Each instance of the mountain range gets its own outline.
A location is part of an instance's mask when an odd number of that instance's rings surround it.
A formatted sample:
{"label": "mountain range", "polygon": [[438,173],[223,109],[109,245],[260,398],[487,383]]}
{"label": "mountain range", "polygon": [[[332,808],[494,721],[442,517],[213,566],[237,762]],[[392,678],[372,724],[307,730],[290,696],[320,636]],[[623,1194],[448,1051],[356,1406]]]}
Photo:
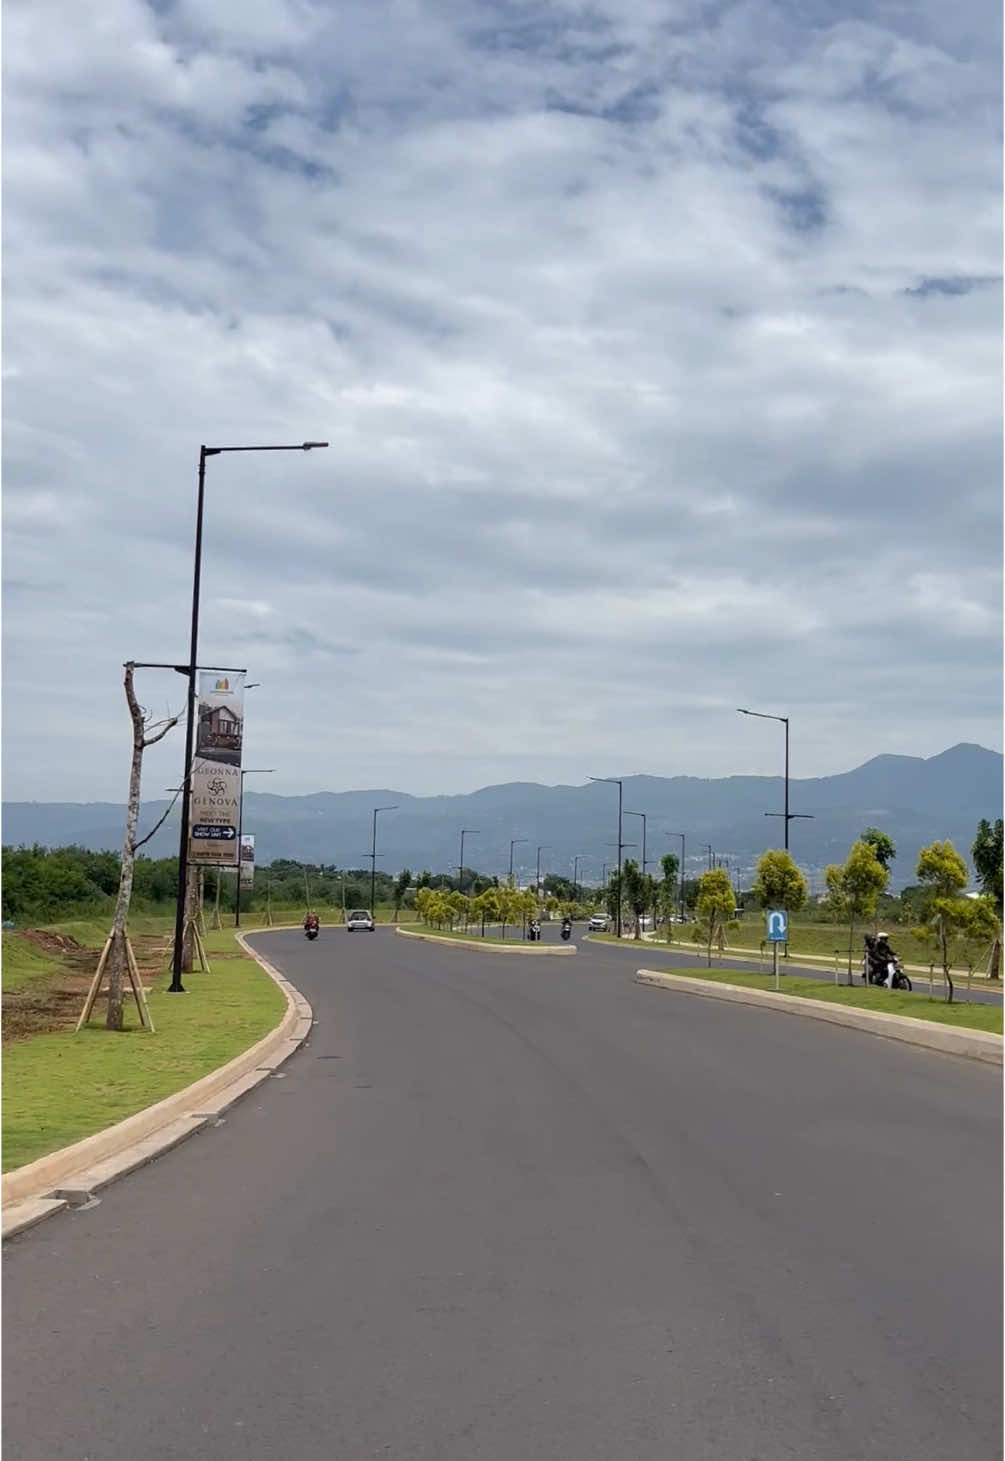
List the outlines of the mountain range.
{"label": "mountain range", "polygon": [[[417,797],[387,788],[287,797],[249,791],[245,796],[244,831],[255,833],[258,864],[283,858],[348,867],[368,866],[373,807],[395,804],[397,810],[381,812],[378,824],[378,868],[393,873],[400,869],[444,871],[458,866],[460,829],[468,827],[464,864],[489,874],[508,872],[511,837],[523,839],[514,850],[514,868],[523,881],[534,874],[540,844],[542,870],[570,876],[578,854],[580,881],[600,882],[603,863],[616,863],[617,787],[592,782],[582,787],[508,783],[462,795]],[[790,847],[797,862],[817,881],[825,864],[843,860],[852,841],[870,824],[890,834],[898,848],[890,885],[896,889],[912,881],[919,848],[935,839],[950,838],[968,860],[978,820],[1002,815],[1003,757],[997,752],[965,742],[929,758],[882,754],[843,774],[790,782],[790,810],[813,818],[791,822]],[[680,851],[679,833],[685,833],[688,875],[707,867],[709,846],[743,877],[766,847],[783,845],[782,822],[764,817],[783,808],[783,778],[740,776],[715,779],[637,775],[623,778],[624,810],[646,812],[647,856],[656,872],[661,854]],[[125,807],[111,803],[3,802],[3,845],[79,845],[96,850],[121,848]],[[178,808],[143,851],[154,858],[177,851]],[[623,835],[632,857],[641,857],[642,819],[625,815]],[[163,800],[144,804],[140,835],[155,824],[168,804]]]}

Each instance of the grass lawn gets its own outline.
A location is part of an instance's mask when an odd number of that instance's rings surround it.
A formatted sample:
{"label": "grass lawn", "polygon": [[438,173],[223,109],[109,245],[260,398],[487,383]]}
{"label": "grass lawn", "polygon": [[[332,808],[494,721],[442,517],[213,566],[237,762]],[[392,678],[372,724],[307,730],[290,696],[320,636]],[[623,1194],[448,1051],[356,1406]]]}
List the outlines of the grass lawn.
{"label": "grass lawn", "polygon": [[[1001,1035],[1003,1031],[1003,1011],[1001,1006],[970,1003],[946,1004],[944,1000],[900,991],[891,991],[875,987],[836,985],[819,980],[785,975],[782,979],[781,993],[846,1005],[881,1013],[901,1015],[938,1022],[952,1027],[982,1030]],[[773,975],[727,970],[711,970],[703,966],[691,968],[666,968],[658,972],[775,992]]]}
{"label": "grass lawn", "polygon": [[14,993],[24,988],[35,980],[50,977],[62,970],[63,962],[58,954],[47,952],[36,947],[16,933],[4,932],[2,938],[2,988],[4,993]]}
{"label": "grass lawn", "polygon": [[[141,1029],[133,1000],[126,1003],[127,1030],[121,1033],[106,1032],[100,1015],[78,1035],[71,1030],[57,1030],[6,1045],[2,1065],[2,1113],[3,1171],[8,1171],[101,1130],[188,1085],[244,1051],[277,1025],[286,1009],[283,994],[254,961],[242,954],[229,931],[210,934],[207,943],[212,973],[184,975],[186,995],[166,995],[167,963],[164,978],[154,980],[148,997],[156,1031],[152,1036]],[[4,935],[4,990],[10,991],[60,968],[56,958],[48,971],[39,969],[34,949],[8,951],[8,939],[17,935]],[[99,940],[81,937],[82,925],[61,925],[62,930],[94,946]],[[12,962],[14,984],[8,984],[8,959]],[[101,943],[107,930],[100,925]]]}

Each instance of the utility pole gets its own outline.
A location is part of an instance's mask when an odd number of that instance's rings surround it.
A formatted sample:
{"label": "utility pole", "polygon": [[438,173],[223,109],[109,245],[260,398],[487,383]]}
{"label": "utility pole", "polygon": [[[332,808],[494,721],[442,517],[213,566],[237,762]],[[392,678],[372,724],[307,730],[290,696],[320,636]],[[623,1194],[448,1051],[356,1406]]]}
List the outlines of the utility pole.
{"label": "utility pole", "polygon": [[601,778],[591,777],[587,778],[592,781],[601,781],[618,786],[619,795],[618,800],[618,834],[617,839],[619,884],[616,917],[616,932],[619,940],[622,932],[622,911],[621,907],[623,884],[622,872],[623,834],[623,779],[609,777]]}
{"label": "utility pole", "polygon": [[513,885],[514,869],[514,846],[518,844],[527,842],[530,839],[524,838],[515,838],[510,840],[509,859],[509,882],[511,886]]}

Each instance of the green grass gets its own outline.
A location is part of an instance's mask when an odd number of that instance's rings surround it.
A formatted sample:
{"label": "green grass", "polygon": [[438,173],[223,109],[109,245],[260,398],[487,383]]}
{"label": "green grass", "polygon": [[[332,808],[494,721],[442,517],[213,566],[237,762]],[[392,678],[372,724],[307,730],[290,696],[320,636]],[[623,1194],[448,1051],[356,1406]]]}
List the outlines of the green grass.
{"label": "green grass", "polygon": [[[186,995],[166,995],[167,976],[154,982],[149,998],[156,1034],[142,1031],[131,996],[125,1009],[129,1028],[120,1034],[106,1031],[100,1016],[77,1035],[70,1031],[53,1032],[14,1042],[5,1049],[2,1065],[2,1113],[3,1171],[8,1171],[97,1132],[190,1084],[241,1053],[277,1026],[286,1005],[283,994],[254,961],[241,954],[230,932],[214,933],[206,939],[212,973],[184,975]],[[15,956],[15,969],[20,972],[32,961]],[[5,979],[8,959],[5,934]]]}
{"label": "green grass", "polygon": [[[834,960],[836,951],[843,967],[847,967],[848,927],[831,924],[790,922],[789,960],[796,961],[803,955],[816,955],[821,963]],[[727,954],[741,955],[745,950],[757,957],[765,931],[763,919],[748,912],[735,928],[727,931]],[[887,928],[891,943],[903,963],[927,968],[932,961],[932,954],[925,944],[907,930],[890,924]],[[968,960],[973,959],[975,978],[986,972],[987,946],[963,945],[951,950],[951,969],[957,981],[966,978]],[[673,942],[668,946],[663,939],[643,941],[651,947],[694,949],[690,924],[675,925]],[[854,971],[860,968],[863,949],[863,933],[871,930],[871,924],[864,929],[857,928],[852,950]],[[613,943],[619,942],[614,934],[592,934],[590,938]],[[765,943],[766,954],[770,957],[770,945]],[[936,975],[940,971],[936,961]]]}
{"label": "green grass", "polygon": [[[1001,1035],[1003,1031],[1003,1012],[1001,1006],[970,1003],[947,1004],[942,1000],[900,991],[890,991],[875,987],[836,985],[821,980],[782,975],[781,993],[866,1009],[877,1012],[933,1021],[953,1027],[982,1030]],[[735,970],[710,970],[706,967],[660,969],[654,965],[653,971],[774,992],[774,974],[749,973]]]}
{"label": "green grass", "polygon": [[59,955],[38,949],[16,932],[3,932],[2,940],[2,992],[15,993],[36,980],[50,977],[60,972],[64,966]]}

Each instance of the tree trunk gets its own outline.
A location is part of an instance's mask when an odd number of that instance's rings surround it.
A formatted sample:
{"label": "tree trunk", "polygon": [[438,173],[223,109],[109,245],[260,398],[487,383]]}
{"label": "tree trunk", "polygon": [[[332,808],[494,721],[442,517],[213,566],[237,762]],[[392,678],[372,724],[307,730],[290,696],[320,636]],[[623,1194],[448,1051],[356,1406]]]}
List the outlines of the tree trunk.
{"label": "tree trunk", "polygon": [[948,940],[945,925],[944,917],[940,915],[939,927],[942,956],[943,971],[947,989],[946,1002],[952,1004],[954,996],[954,987],[950,972],[948,953]]}
{"label": "tree trunk", "polygon": [[116,899],[106,971],[108,982],[108,1001],[106,1017],[106,1029],[120,1032],[124,1026],[123,1007],[123,982],[126,966],[126,929],[134,876],[136,832],[139,811],[142,763],[145,735],[143,712],[136,699],[133,685],[134,665],[130,663],[125,666],[124,688],[133,728],[133,746],[131,759],[126,823],[120,871],[120,881]]}
{"label": "tree trunk", "polygon": [[989,980],[1000,980],[1001,976],[1002,946],[1002,939],[999,937],[993,941],[991,948],[988,974]]}

